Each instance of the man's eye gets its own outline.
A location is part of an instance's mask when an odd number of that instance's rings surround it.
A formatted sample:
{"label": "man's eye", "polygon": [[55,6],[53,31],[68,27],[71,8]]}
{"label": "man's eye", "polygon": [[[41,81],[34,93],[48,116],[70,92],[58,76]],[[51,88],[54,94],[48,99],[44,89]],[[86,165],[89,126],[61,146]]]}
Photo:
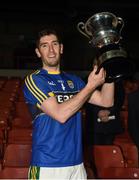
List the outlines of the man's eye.
{"label": "man's eye", "polygon": [[59,43],[58,42],[54,42],[53,45],[59,45]]}
{"label": "man's eye", "polygon": [[48,47],[48,46],[49,45],[46,44],[42,45],[43,48]]}

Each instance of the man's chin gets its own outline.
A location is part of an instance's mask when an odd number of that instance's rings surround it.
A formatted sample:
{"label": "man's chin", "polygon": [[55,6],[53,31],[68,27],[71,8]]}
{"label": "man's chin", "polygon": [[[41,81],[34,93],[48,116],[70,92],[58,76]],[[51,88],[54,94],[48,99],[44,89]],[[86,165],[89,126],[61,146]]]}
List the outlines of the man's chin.
{"label": "man's chin", "polygon": [[55,63],[49,63],[49,67],[56,67],[60,64],[57,62]]}

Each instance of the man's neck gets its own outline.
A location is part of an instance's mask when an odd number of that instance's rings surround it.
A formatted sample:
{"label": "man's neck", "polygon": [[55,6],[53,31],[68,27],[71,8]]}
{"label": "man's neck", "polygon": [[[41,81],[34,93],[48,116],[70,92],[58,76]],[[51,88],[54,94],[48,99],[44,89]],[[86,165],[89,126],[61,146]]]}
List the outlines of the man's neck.
{"label": "man's neck", "polygon": [[59,73],[60,71],[59,66],[57,67],[44,67],[42,68],[48,71],[46,72],[53,73]]}

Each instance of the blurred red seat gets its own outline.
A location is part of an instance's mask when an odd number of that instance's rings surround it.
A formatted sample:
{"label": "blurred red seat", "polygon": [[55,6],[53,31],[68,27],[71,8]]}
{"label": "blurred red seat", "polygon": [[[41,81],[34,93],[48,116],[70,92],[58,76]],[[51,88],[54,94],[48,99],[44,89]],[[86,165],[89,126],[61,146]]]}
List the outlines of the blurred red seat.
{"label": "blurred red seat", "polygon": [[20,179],[28,179],[28,168],[26,167],[5,167],[4,169],[0,170],[0,179],[17,179],[15,180]]}
{"label": "blurred red seat", "polygon": [[131,143],[122,143],[119,145],[122,150],[124,157],[124,158],[126,162],[126,167],[137,167],[135,168],[139,167],[139,163],[138,158],[139,160],[138,155],[138,149],[136,145]]}
{"label": "blurred red seat", "polygon": [[26,128],[22,128],[18,129],[12,129],[8,131],[7,138],[7,143],[10,144],[31,144],[32,142],[32,129]]}
{"label": "blurred red seat", "polygon": [[20,101],[16,102],[15,107],[15,117],[21,118],[24,119],[24,118],[30,122],[32,121],[32,117],[30,112],[29,111],[27,104],[23,101],[19,102]]}
{"label": "blurred red seat", "polygon": [[27,128],[31,129],[32,127],[32,121],[30,120],[27,119],[29,118],[16,117],[12,119],[11,123],[11,127],[12,129],[16,128],[17,129],[21,128],[22,129],[23,128]]}
{"label": "blurred red seat", "polygon": [[102,179],[139,179],[139,168],[135,168],[129,167],[125,168],[127,167],[123,168],[124,167],[111,167],[113,168],[109,167],[111,168],[106,168],[102,170],[99,171],[99,177]]}
{"label": "blurred red seat", "polygon": [[5,150],[3,159],[2,166],[3,168],[8,167],[29,167],[30,163],[31,153],[32,152],[31,149],[31,145],[29,144],[8,144]]}
{"label": "blurred red seat", "polygon": [[115,145],[95,145],[94,144],[92,153],[94,160],[95,164],[97,169],[99,169],[111,167],[124,167],[125,165],[124,158],[121,150],[120,147],[119,147]]}

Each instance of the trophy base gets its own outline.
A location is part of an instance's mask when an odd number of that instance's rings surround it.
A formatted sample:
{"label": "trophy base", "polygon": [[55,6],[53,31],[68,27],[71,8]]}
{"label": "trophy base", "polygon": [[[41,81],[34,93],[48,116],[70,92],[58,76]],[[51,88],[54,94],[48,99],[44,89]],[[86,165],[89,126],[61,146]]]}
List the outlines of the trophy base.
{"label": "trophy base", "polygon": [[132,75],[135,71],[135,67],[133,63],[134,62],[132,62],[127,58],[119,57],[116,57],[109,59],[101,63],[101,64],[98,69],[100,69],[102,66],[106,71],[106,77],[105,81],[108,82],[114,82],[125,79],[126,78]]}

